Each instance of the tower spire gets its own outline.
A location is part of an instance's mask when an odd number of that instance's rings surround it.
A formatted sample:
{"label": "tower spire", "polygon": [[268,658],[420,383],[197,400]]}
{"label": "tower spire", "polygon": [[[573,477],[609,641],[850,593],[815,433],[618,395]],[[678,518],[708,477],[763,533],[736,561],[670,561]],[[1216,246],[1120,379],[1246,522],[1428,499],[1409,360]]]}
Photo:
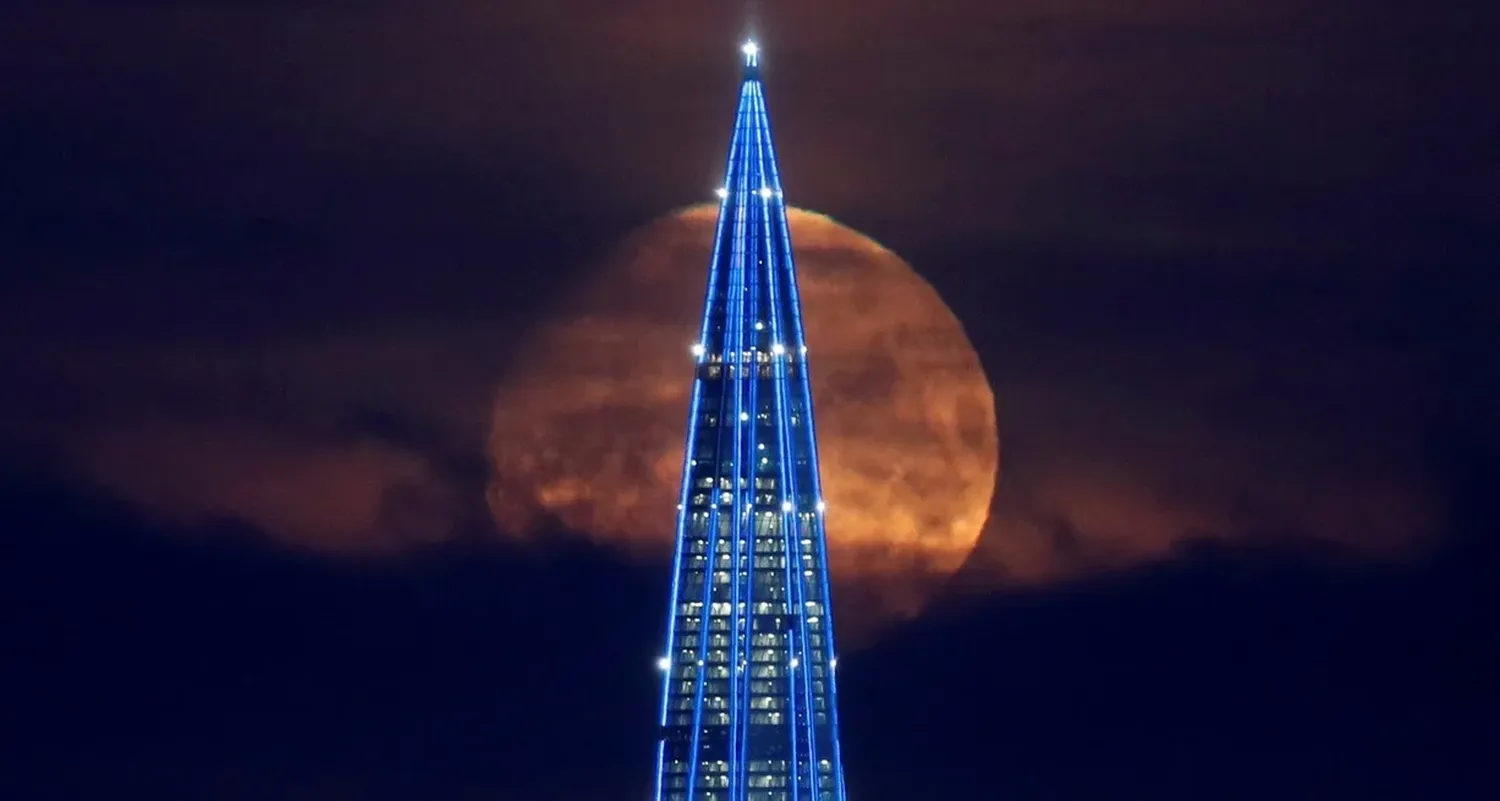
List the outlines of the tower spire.
{"label": "tower spire", "polygon": [[747,70],[758,68],[760,51],[758,43],[753,38],[746,41],[740,48],[745,60],[745,66]]}
{"label": "tower spire", "polygon": [[700,326],[689,353],[695,373],[676,524],[676,544],[665,650],[659,661],[662,680],[654,801],[846,801],[838,731],[835,653],[817,443],[801,309],[785,202],[758,68],[761,49],[752,41],[741,46],[746,66],[725,174]]}

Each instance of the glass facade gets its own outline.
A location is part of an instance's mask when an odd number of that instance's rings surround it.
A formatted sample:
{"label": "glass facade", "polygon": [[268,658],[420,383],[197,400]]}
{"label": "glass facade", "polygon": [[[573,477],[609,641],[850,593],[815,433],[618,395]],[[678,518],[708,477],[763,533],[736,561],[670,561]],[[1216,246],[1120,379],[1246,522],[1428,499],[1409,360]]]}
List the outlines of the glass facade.
{"label": "glass facade", "polygon": [[799,299],[786,212],[754,45],[745,45],[746,67],[725,177],[699,337],[685,354],[696,366],[679,508],[666,648],[660,660],[662,696],[654,798],[658,801],[844,801],[845,793],[839,747],[834,647],[815,427]]}

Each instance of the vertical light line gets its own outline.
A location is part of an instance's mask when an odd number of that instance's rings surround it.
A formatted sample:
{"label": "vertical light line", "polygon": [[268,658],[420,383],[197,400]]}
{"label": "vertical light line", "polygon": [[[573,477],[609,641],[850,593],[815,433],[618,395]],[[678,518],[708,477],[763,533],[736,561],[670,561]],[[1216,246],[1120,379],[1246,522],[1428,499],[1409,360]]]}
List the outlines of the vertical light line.
{"label": "vertical light line", "polygon": [[[836,656],[831,585],[828,572],[826,529],[826,512],[816,512],[813,542],[818,553],[820,593],[823,602],[825,673],[829,727],[833,751],[832,771],[836,798],[840,801],[846,797],[838,723],[837,678],[833,660]],[[820,502],[823,498],[810,381],[810,359],[804,357],[798,383],[802,393],[810,447],[809,464],[815,495]],[[805,334],[801,317],[800,297],[786,211],[784,204],[780,209],[787,267],[786,272],[798,348],[805,345]],[[781,192],[779,169],[774,160],[771,165],[774,190]],[[769,137],[771,128],[768,115],[764,116],[763,124]]]}
{"label": "vertical light line", "polygon": [[[794,563],[794,576],[800,638],[799,655],[802,671],[799,676],[803,699],[804,714],[809,718],[806,729],[809,776],[816,792],[819,747],[817,741],[816,706],[813,702],[812,682],[814,669],[819,661],[811,658],[805,589],[801,528],[800,521],[796,536],[789,538],[789,557]],[[785,203],[776,174],[778,168],[770,131],[769,114],[762,91],[756,95],[758,135],[766,140],[764,151],[771,154],[766,160],[771,172],[771,181],[777,204],[776,210],[781,228],[782,257],[790,261],[792,255],[788,220],[784,214]],[[793,465],[793,485],[797,506],[796,512],[799,522],[806,511],[802,504],[803,494]],[[810,464],[816,464],[816,441],[810,441],[808,447]],[[766,230],[768,240],[772,236],[769,221]]]}
{"label": "vertical light line", "polygon": [[[730,801],[744,789],[748,758],[747,744],[748,732],[748,676],[743,676],[742,651],[753,648],[754,624],[754,542],[756,538],[756,521],[754,517],[754,482],[756,478],[756,444],[759,439],[759,400],[760,366],[759,359],[760,337],[754,328],[759,320],[759,281],[762,244],[745,230],[741,234],[746,250],[741,265],[741,291],[747,294],[750,313],[741,318],[741,357],[747,352],[750,357],[746,372],[741,372],[741,394],[748,397],[748,420],[738,439],[742,446],[735,461],[745,483],[744,489],[735,487],[748,504],[735,518],[748,528],[735,538],[736,547],[747,533],[750,538],[750,553],[746,556],[744,596],[736,599],[735,610],[744,609],[744,614],[735,617],[735,642],[737,647],[741,636],[746,640],[744,648],[736,651],[733,669],[739,678],[732,697],[736,707],[744,709],[744,718],[736,722],[733,745],[732,782],[730,786]],[[760,180],[749,154],[754,143],[745,138],[745,218],[754,220],[761,209],[750,196]],[[736,552],[733,576],[737,593],[739,588],[739,561],[741,553]],[[746,115],[753,125],[754,113],[752,104]],[[754,97],[754,84],[750,83],[749,106]],[[744,338],[750,339],[750,349],[744,350]]]}
{"label": "vertical light line", "polygon": [[[668,621],[664,657],[667,663],[663,678],[659,728],[665,729],[670,711],[672,681],[677,671],[676,622],[678,613],[682,564],[687,544],[687,522],[691,513],[688,506],[693,478],[692,466],[695,459],[698,419],[704,383],[702,372],[702,357],[694,357],[695,370],[679,498]],[[721,202],[716,227],[713,252],[710,260],[703,314],[696,342],[706,347],[718,275],[718,260],[728,217],[727,197]],[[735,150],[739,145],[743,123],[747,113],[746,92],[742,91],[725,169],[725,185],[731,180]],[[664,732],[659,731],[658,737],[654,799],[662,800],[664,775],[666,771],[665,753],[666,747]],[[707,635],[708,611],[706,607],[699,610],[699,637]]]}
{"label": "vertical light line", "polygon": [[[751,547],[745,574],[744,616],[735,619],[735,641],[737,646],[739,635],[749,640],[753,637],[753,609],[750,605],[754,589],[754,539],[756,535],[756,523],[754,519],[754,482],[756,478],[756,444],[759,439],[760,404],[759,399],[760,373],[760,336],[755,332],[759,320],[759,278],[761,271],[763,244],[759,239],[752,239],[745,230],[744,242],[747,247],[742,265],[741,290],[748,294],[750,314],[743,316],[739,336],[750,339],[750,348],[741,354],[748,353],[750,364],[742,376],[742,393],[748,397],[748,424],[739,438],[743,446],[736,456],[736,463],[744,474],[745,487],[740,491],[748,494],[748,510],[736,516],[740,523],[747,523]],[[741,778],[747,775],[747,758],[740,748],[736,747],[730,800],[745,786]],[[755,178],[746,182],[747,193],[760,182],[760,175],[756,175],[755,161],[745,158],[745,175]],[[749,695],[736,683],[733,698],[736,707],[744,706],[746,715],[750,714],[747,703],[740,703]],[[751,198],[747,205],[747,217],[754,219],[765,216],[762,209]],[[739,589],[739,553],[735,554],[735,590]],[[736,651],[735,676],[742,670]],[[750,150],[751,144],[747,141],[746,149]],[[745,648],[750,648],[750,642],[746,642]]]}
{"label": "vertical light line", "polygon": [[[746,513],[745,494],[745,423],[746,414],[753,414],[753,393],[750,412],[746,411],[746,389],[753,390],[753,382],[746,377],[744,358],[748,321],[753,318],[753,295],[750,299],[750,316],[746,316],[747,270],[753,270],[754,251],[749,249],[744,230],[754,209],[746,201],[751,174],[750,143],[747,137],[741,175],[742,187],[737,196],[740,202],[736,226],[736,243],[741,247],[736,257],[732,283],[735,294],[734,334],[735,340],[734,359],[737,366],[734,383],[735,388],[732,511],[733,516],[730,576],[731,611],[729,635],[731,639],[730,681],[731,719],[726,745],[729,768],[731,798],[738,786],[735,776],[742,768],[735,742],[742,716],[739,703],[740,673],[739,668],[740,638],[747,616],[741,612],[739,568]],[[746,105],[753,95],[747,92]],[[747,119],[754,118],[747,110]]]}
{"label": "vertical light line", "polygon": [[[704,687],[709,669],[706,657],[711,634],[713,574],[720,531],[720,504],[718,498],[720,488],[716,481],[710,501],[702,596],[702,611],[694,699],[693,726],[686,794],[689,799],[695,794],[698,773],[702,760],[700,751],[703,726],[702,720]],[[729,373],[730,360],[725,358],[730,351],[730,339],[733,327],[733,293],[725,291],[725,326],[719,346],[721,365],[718,441],[715,449],[712,476],[721,478],[722,449],[724,444],[724,413],[733,382]],[[742,91],[740,115],[731,151],[726,185],[732,185],[737,175],[742,186],[745,167],[744,149],[749,141],[742,133],[751,121],[748,106],[750,94],[746,86]],[[740,198],[735,206],[734,236],[730,249],[731,266],[727,284],[731,289],[735,281],[735,266],[743,254],[735,252],[742,240],[744,205]],[[717,246],[712,270],[717,271],[720,255]],[[729,617],[732,624],[735,611],[731,608]],[[727,216],[728,205],[721,216]]]}
{"label": "vertical light line", "polygon": [[[747,233],[754,210],[750,197],[752,190],[752,141],[748,134],[755,121],[750,103],[754,93],[751,82],[746,80],[746,134],[742,152],[741,189],[737,195],[740,204],[736,232],[736,242],[740,247],[736,265],[735,287],[737,302],[735,319],[736,399],[734,485],[735,542],[731,570],[731,587],[736,596],[732,610],[730,633],[737,648],[739,638],[748,621],[746,602],[738,597],[740,545],[745,534],[746,513],[745,496],[747,485],[754,476],[746,473],[745,444],[746,423],[753,430],[753,419],[740,419],[754,414],[753,379],[746,371],[746,338],[752,336],[749,327],[753,320],[753,295],[749,315],[746,310],[750,279],[746,276],[753,275],[755,255]],[[738,712],[739,667],[737,659],[731,666],[732,699]],[[736,753],[730,752],[731,794],[738,784],[733,777],[744,770]],[[731,728],[726,750],[734,745],[734,738],[741,722],[738,716]],[[752,394],[747,412],[746,394]]]}
{"label": "vertical light line", "polygon": [[[799,625],[795,639],[790,629],[785,633],[788,641],[785,683],[792,754],[790,777],[794,801],[801,795],[803,773],[798,766],[798,736],[805,728],[797,724],[797,691],[803,689],[804,702],[808,699],[806,680],[801,679],[809,668],[805,655],[807,636],[803,599],[800,590],[800,550],[797,534],[797,484],[795,476],[795,457],[789,446],[789,410],[785,383],[785,353],[776,359],[777,429],[781,458],[778,466],[782,493],[793,502],[792,512],[782,511],[782,555],[785,560],[783,572],[789,610],[795,608]],[[763,199],[762,237],[767,246],[767,285],[772,309],[771,322],[773,340],[783,344],[781,310],[776,300],[776,239],[773,234],[771,213],[773,202],[780,202],[780,196]],[[775,165],[774,145],[769,136],[763,92],[757,87],[755,105],[757,150],[764,186],[770,186],[767,164]],[[815,766],[816,756],[809,717],[807,753],[810,765]],[[804,715],[813,712],[810,703],[804,703]],[[798,658],[800,674],[789,663]],[[793,464],[788,466],[787,457],[793,456]]]}

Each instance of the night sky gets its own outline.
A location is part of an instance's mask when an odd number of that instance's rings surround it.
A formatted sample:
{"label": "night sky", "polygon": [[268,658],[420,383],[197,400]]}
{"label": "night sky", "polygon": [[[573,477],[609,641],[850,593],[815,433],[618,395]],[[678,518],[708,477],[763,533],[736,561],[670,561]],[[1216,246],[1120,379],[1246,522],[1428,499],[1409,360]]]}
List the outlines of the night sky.
{"label": "night sky", "polygon": [[901,254],[941,294],[963,324],[995,391],[1003,456],[991,516],[975,554],[926,612],[840,655],[841,715],[851,799],[1472,799],[1500,797],[1500,640],[1493,613],[1500,504],[1500,292],[1490,274],[1500,262],[1500,16],[1484,2],[1379,0],[888,0],[742,3],[717,0],[58,0],[0,6],[0,800],[407,801],[644,799],[648,791],[668,565],[602,547],[586,531],[498,531],[485,506],[491,405],[535,332],[632,229],[712,195],[729,134],[747,18],[758,36],[789,202],[832,216]]}

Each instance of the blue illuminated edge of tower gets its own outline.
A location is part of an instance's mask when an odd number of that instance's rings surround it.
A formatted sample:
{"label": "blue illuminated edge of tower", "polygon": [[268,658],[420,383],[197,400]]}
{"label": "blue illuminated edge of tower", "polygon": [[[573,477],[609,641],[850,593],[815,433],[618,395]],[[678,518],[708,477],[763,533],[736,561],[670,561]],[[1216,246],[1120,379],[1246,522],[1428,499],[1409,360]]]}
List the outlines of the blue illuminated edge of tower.
{"label": "blue illuminated edge of tower", "polygon": [[[745,76],[742,83],[737,117],[725,169],[707,286],[710,293],[716,285],[730,198],[728,187],[741,146],[741,138],[754,128],[761,141],[755,151],[762,176],[769,172],[771,196],[762,199],[769,205],[775,199],[775,212],[780,217],[782,245],[793,315],[794,345],[806,347],[789,221],[776,158],[770,156],[774,151],[771,125],[759,79],[759,46],[751,40],[740,48],[745,57]],[[836,800],[846,798],[842,764],[838,714],[835,646],[824,506],[808,362],[804,352],[802,369],[797,380],[803,401],[814,498],[819,499],[819,507],[813,517],[813,541],[823,546],[819,568],[825,626],[828,677],[829,723],[833,753],[832,772]],[[687,503],[690,492],[689,474],[696,449],[696,424],[703,391],[703,377],[694,375],[675,535],[672,585],[665,645],[670,649],[674,642],[686,526],[688,518]],[[665,728],[669,711],[672,653],[664,655],[659,726]],[[660,800],[663,788],[665,740],[658,738],[653,798]],[[795,695],[790,695],[793,722],[792,794],[795,801],[801,773],[796,763]],[[785,362],[778,362],[776,388],[782,410],[789,408],[786,402]],[[708,338],[712,304],[705,301],[697,342],[704,343]],[[805,653],[808,646],[806,608],[799,610],[801,650]],[[788,454],[786,420],[778,420],[777,432],[782,454]],[[784,487],[796,482],[784,458],[778,467]],[[762,213],[763,242],[770,246],[772,238],[770,215]],[[809,775],[816,793],[818,770],[813,751],[809,753]],[[772,334],[779,343],[788,341],[780,335],[780,315],[772,314]],[[694,762],[689,771],[688,793],[693,790],[698,750],[691,749]],[[782,535],[791,530],[789,518],[798,512],[783,508]],[[694,709],[695,729],[701,724],[701,685]],[[800,563],[800,537],[787,537],[790,546],[797,548]],[[769,280],[770,302],[775,308],[775,280]],[[816,748],[815,728],[809,727],[809,748]],[[717,521],[712,519],[710,539],[717,539]],[[811,706],[810,684],[803,694]],[[706,625],[707,606],[699,612]]]}

